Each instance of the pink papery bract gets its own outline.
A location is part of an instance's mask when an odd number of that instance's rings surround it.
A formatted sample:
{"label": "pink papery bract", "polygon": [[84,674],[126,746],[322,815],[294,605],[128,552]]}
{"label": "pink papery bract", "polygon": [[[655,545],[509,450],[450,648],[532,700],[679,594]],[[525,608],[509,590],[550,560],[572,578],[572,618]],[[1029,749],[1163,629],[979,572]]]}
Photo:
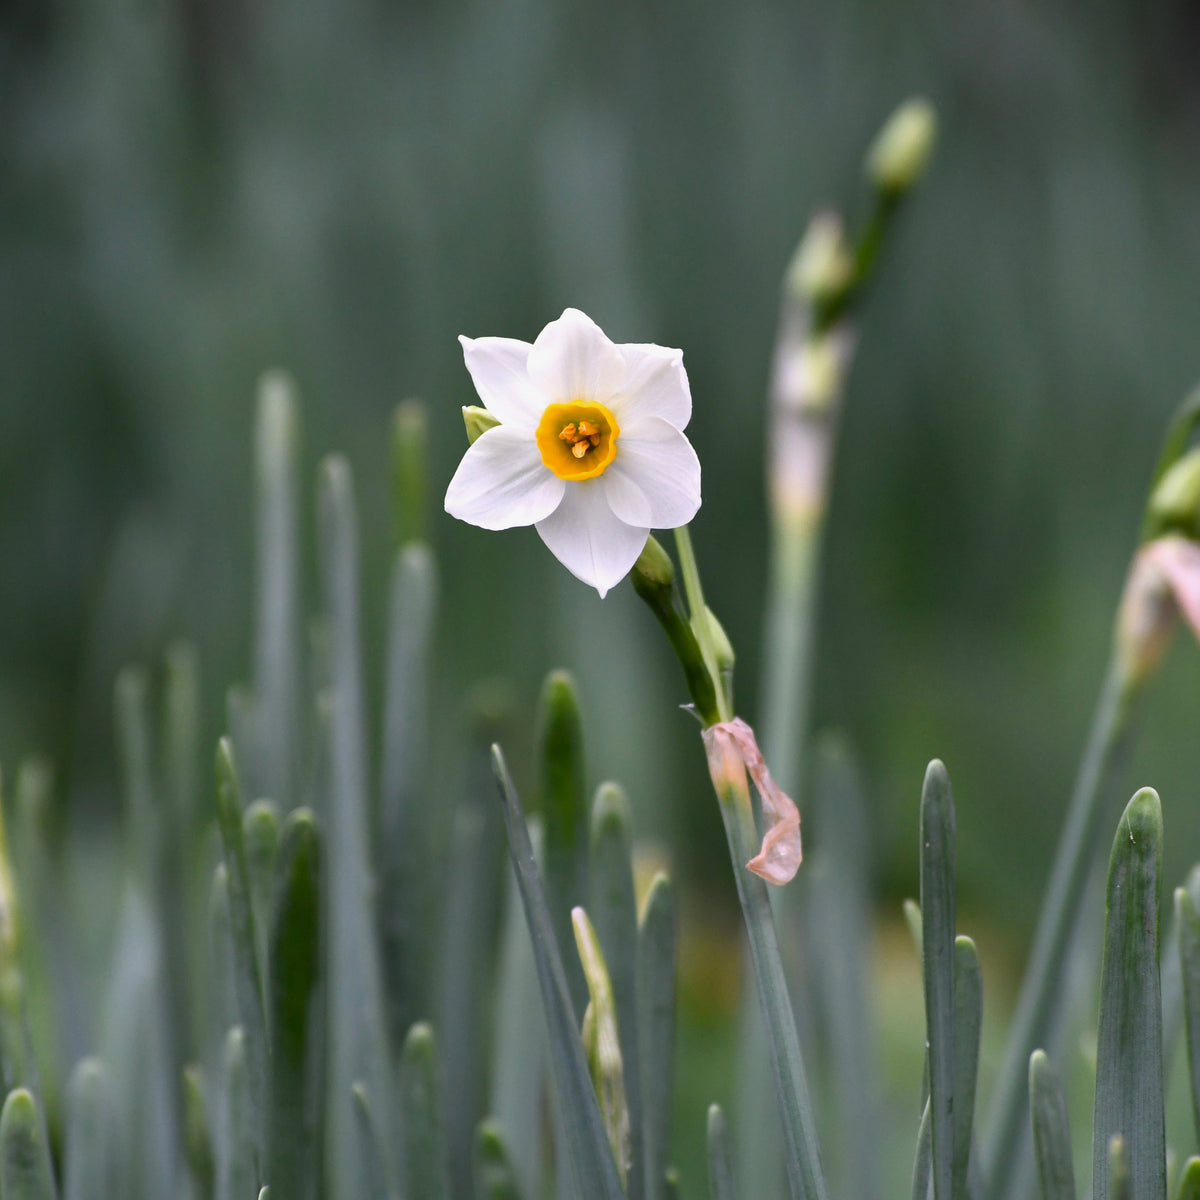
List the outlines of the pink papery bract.
{"label": "pink papery bract", "polygon": [[1140,548],[1131,565],[1119,612],[1118,639],[1128,672],[1134,679],[1143,679],[1154,670],[1164,653],[1177,619],[1181,616],[1200,640],[1200,544],[1179,535],[1168,535],[1149,542]]}
{"label": "pink papery bract", "polygon": [[747,771],[760,797],[765,830],[759,853],[746,864],[747,868],[768,882],[777,885],[785,884],[794,877],[802,859],[799,810],[793,801],[774,781],[758,747],[753,729],[741,717],[709,726],[702,734],[714,787],[720,792],[724,786],[733,783],[743,787]]}

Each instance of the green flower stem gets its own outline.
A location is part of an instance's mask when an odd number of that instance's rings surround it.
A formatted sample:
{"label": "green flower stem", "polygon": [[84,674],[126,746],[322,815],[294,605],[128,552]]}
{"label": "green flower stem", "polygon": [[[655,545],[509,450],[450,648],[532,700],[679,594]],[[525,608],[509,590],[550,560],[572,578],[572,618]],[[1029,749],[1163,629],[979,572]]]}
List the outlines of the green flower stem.
{"label": "green flower stem", "polygon": [[[721,721],[732,720],[733,713],[727,690],[723,685],[717,649],[709,621],[697,564],[688,527],[684,526],[674,530],[691,624],[704,663],[714,687],[717,719]],[[713,721],[705,719],[705,725],[712,725]]]}
{"label": "green flower stem", "polygon": [[717,790],[729,845],[736,885],[745,918],[752,959],[764,1019],[772,1047],[771,1059],[782,1119],[789,1186],[793,1200],[827,1200],[827,1191],[820,1165],[816,1129],[800,1047],[766,883],[743,866],[758,850],[758,839],[745,775],[740,780],[728,779]]}
{"label": "green flower stem", "polygon": [[717,700],[718,690],[698,644],[695,632],[676,604],[673,584],[669,578],[656,577],[635,568],[631,575],[631,581],[636,592],[647,604],[662,627],[683,668],[689,693],[698,716],[703,726],[707,727],[721,720]]}
{"label": "green flower stem", "polygon": [[1017,1166],[1018,1150],[1028,1131],[1028,1065],[1031,1052],[1045,1045],[1055,1025],[1064,999],[1063,975],[1071,936],[1079,916],[1086,880],[1116,816],[1114,805],[1119,798],[1118,787],[1131,746],[1133,719],[1139,690],[1131,684],[1114,654],[1098,702],[1079,773],[1049,879],[1049,885],[992,1101],[983,1143],[984,1174],[992,1197],[1006,1196]]}
{"label": "green flower stem", "polygon": [[824,513],[803,514],[772,512],[771,550],[765,628],[764,678],[761,703],[762,745],[776,780],[794,798],[801,791],[804,749],[808,734],[819,559]]}
{"label": "green flower stem", "polygon": [[892,221],[901,205],[902,195],[877,190],[873,210],[859,237],[853,253],[854,271],[846,287],[815,308],[812,317],[812,332],[814,336],[821,336],[831,331],[860,298],[872,275]]}

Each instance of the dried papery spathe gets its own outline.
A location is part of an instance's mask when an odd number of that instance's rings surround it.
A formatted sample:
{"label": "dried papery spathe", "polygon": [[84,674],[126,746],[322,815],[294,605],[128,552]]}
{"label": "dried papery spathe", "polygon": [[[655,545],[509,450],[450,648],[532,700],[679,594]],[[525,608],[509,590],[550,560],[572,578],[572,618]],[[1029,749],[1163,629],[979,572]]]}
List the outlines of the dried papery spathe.
{"label": "dried papery spathe", "polygon": [[1146,543],[1137,553],[1130,570],[1119,612],[1118,642],[1130,680],[1141,681],[1153,672],[1163,655],[1178,619],[1181,615],[1200,640],[1200,544],[1180,535],[1167,535]]}
{"label": "dried papery spathe", "polygon": [[717,723],[705,729],[702,735],[714,786],[720,795],[729,786],[744,787],[747,771],[760,797],[765,829],[760,852],[746,864],[747,868],[772,884],[783,885],[794,877],[802,859],[799,810],[793,801],[773,780],[757,744],[753,729],[740,717]]}

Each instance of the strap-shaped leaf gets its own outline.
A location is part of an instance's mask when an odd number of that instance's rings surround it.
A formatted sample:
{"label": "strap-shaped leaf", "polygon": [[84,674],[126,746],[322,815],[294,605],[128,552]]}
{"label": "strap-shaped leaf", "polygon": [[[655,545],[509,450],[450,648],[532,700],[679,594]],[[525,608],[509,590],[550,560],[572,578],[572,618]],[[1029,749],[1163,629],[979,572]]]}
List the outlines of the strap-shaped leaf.
{"label": "strap-shaped leaf", "polygon": [[672,1089],[675,1032],[676,948],[677,939],[675,902],[671,881],[662,872],[655,877],[647,895],[638,932],[637,992],[644,1127],[645,1194],[648,1200],[665,1200],[665,1176],[669,1165]]}
{"label": "strap-shaped leaf", "polygon": [[1119,785],[1132,743],[1134,698],[1118,661],[1113,661],[1106,676],[1060,837],[1012,1023],[991,1098],[981,1147],[983,1168],[993,1195],[1004,1198],[1022,1194],[1026,1176],[1032,1173],[1028,1114],[1028,1055],[1047,1044],[1058,1027],[1069,988],[1064,983],[1063,972],[1077,928],[1089,873],[1097,866],[1103,852],[1105,831],[1119,801]]}
{"label": "strap-shaped leaf", "polygon": [[380,916],[389,1031],[394,1044],[400,1046],[413,1021],[434,1011],[436,963],[444,887],[438,848],[439,805],[429,803],[428,754],[429,667],[437,607],[437,569],[429,546],[415,542],[396,551],[390,584],[380,803]]}
{"label": "strap-shaped leaf", "polygon": [[1162,843],[1160,799],[1152,789],[1142,789],[1131,799],[1117,828],[1108,872],[1105,940],[1101,983],[1093,1137],[1093,1193],[1097,1200],[1116,1200],[1116,1182],[1111,1177],[1110,1145],[1115,1137],[1122,1139],[1122,1160],[1126,1165],[1131,1193],[1140,1200],[1166,1200],[1166,1181],[1160,984],[1157,953],[1158,904]]}
{"label": "strap-shaped leaf", "polygon": [[246,1040],[241,1026],[228,1030],[223,1053],[223,1089],[218,1111],[218,1122],[215,1141],[216,1155],[216,1200],[236,1200],[253,1194],[253,1189],[258,1186],[255,1168],[255,1151]]}
{"label": "strap-shaped leaf", "polygon": [[1031,1055],[1029,1067],[1030,1105],[1037,1172],[1042,1200],[1076,1200],[1071,1144],[1067,1109],[1057,1074],[1044,1051],[1038,1050]]}
{"label": "strap-shaped leaf", "polygon": [[[503,1129],[504,1150],[523,1192],[530,1196],[539,1196],[544,1129],[539,1103],[542,1091],[546,1035],[536,968],[515,874],[509,869],[504,904],[504,918],[497,990],[497,1009],[491,1107],[495,1123],[487,1128]],[[541,842],[540,824],[533,818],[529,830],[536,860]],[[477,1145],[484,1130],[477,1130]]]}
{"label": "strap-shaped leaf", "polygon": [[870,840],[865,801],[851,751],[843,738],[826,732],[815,739],[811,815],[816,844],[803,873],[803,887],[783,889],[784,910],[789,902],[800,918],[805,954],[805,972],[813,1002],[819,1003],[823,1044],[821,1060],[828,1073],[835,1107],[830,1133],[841,1177],[840,1191],[861,1200],[880,1200],[880,1155],[862,1153],[861,1147],[879,1142],[875,1081],[876,1054],[869,1008],[872,990],[869,972],[871,946],[870,877]]}
{"label": "strap-shaped leaf", "polygon": [[493,761],[504,809],[510,851],[530,932],[549,1031],[551,1059],[557,1093],[557,1114],[569,1152],[572,1172],[578,1194],[593,1200],[625,1200],[589,1074],[546,896],[533,854],[524,815],[499,747],[493,747]]}
{"label": "strap-shaped leaf", "polygon": [[[328,1070],[332,1101],[327,1107],[330,1189],[331,1200],[358,1200],[363,1188],[356,1174],[352,1087],[363,1080],[385,1129],[394,1121],[394,1068],[385,1030],[382,975],[375,918],[375,898],[370,858],[367,742],[360,630],[359,551],[356,509],[352,472],[344,459],[334,456],[321,463],[318,492],[319,540],[325,611],[329,624],[329,647],[331,726],[326,868],[328,933],[327,996],[329,1016]],[[389,1155],[393,1145],[388,1138],[382,1147]]]}
{"label": "strap-shaped leaf", "polygon": [[413,1026],[405,1041],[400,1063],[400,1095],[404,1150],[404,1186],[402,1190],[405,1200],[445,1200],[450,1191],[447,1173],[447,1150],[435,1043],[432,1027],[422,1022]]}
{"label": "strap-shaped leaf", "polygon": [[707,1126],[707,1139],[710,1189],[711,1200],[737,1200],[737,1194],[731,1148],[727,1125],[720,1105],[714,1104],[708,1109]]}
{"label": "strap-shaped leaf", "polygon": [[0,1113],[0,1195],[6,1200],[55,1200],[56,1194],[42,1115],[32,1094],[26,1088],[17,1088],[10,1092]]}
{"label": "strap-shaped leaf", "polygon": [[[112,1104],[106,1073],[99,1059],[86,1057],[78,1063],[71,1074],[67,1095],[64,1165],[64,1200],[109,1200],[112,1196],[111,1159],[112,1136],[110,1127]],[[209,1200],[211,1189],[203,1198]]]}
{"label": "strap-shaped leaf", "polygon": [[491,1121],[486,1120],[478,1127],[474,1149],[475,1200],[521,1200],[521,1193],[505,1142],[497,1126]]}
{"label": "strap-shaped leaf", "polygon": [[359,1081],[352,1087],[356,1152],[359,1159],[357,1174],[363,1185],[363,1200],[391,1200],[387,1180],[387,1167],[381,1141],[381,1135],[366,1086]]}
{"label": "strap-shaped leaf", "polygon": [[630,1118],[615,1003],[610,976],[598,938],[585,910],[578,907],[571,911],[577,948],[589,991],[590,1000],[583,1018],[582,1038],[602,1116],[622,1184],[626,1186],[630,1165]]}
{"label": "strap-shaped leaf", "polygon": [[976,947],[971,938],[959,934],[955,941],[955,1027],[953,1196],[967,1198],[982,1020],[982,975]]}
{"label": "strap-shaped leaf", "polygon": [[243,839],[243,807],[231,740],[223,737],[218,746],[216,761],[217,787],[217,812],[227,874],[229,927],[232,940],[233,985],[239,1023],[245,1040],[245,1060],[248,1077],[248,1117],[253,1144],[261,1145],[266,1059],[266,1037],[262,982],[259,967],[256,924],[253,910],[251,886]]}
{"label": "strap-shaped leaf", "polygon": [[586,1003],[586,987],[574,951],[574,939],[570,916],[571,908],[588,903],[589,819],[585,780],[583,724],[574,679],[564,670],[548,674],[542,689],[538,720],[540,783],[540,810],[544,824],[544,849],[545,893],[573,1005],[581,1012]]}
{"label": "strap-shaped leaf", "polygon": [[914,1160],[913,1178],[911,1194],[913,1200],[928,1200],[932,1181],[932,1126],[930,1101],[927,1097],[923,1108],[921,1120],[919,1124]]}
{"label": "strap-shaped leaf", "polygon": [[[933,760],[927,768],[922,794],[920,814],[920,902],[922,921],[922,954],[930,1083],[930,1114],[934,1200],[949,1200],[962,1194],[954,1192],[956,1155],[954,1110],[955,1100],[955,816],[949,778],[941,761]],[[965,1184],[965,1154],[962,1159]]]}
{"label": "strap-shaped leaf", "polygon": [[184,1118],[184,1146],[193,1195],[198,1200],[212,1200],[215,1183],[215,1169],[211,1135],[208,1122],[206,1089],[202,1069],[194,1064],[185,1068],[183,1076]]}
{"label": "strap-shaped leaf", "polygon": [[243,842],[255,927],[260,975],[265,979],[268,971],[268,942],[273,918],[280,839],[280,828],[278,810],[274,802],[267,799],[258,799],[248,806],[243,817]]}
{"label": "strap-shaped leaf", "polygon": [[1188,1050],[1189,1075],[1196,1127],[1200,1131],[1200,918],[1191,894],[1186,887],[1176,888],[1174,896],[1183,997],[1183,1008]]}
{"label": "strap-shaped leaf", "polygon": [[633,1168],[624,1182],[630,1200],[640,1200],[644,1193],[644,1119],[641,1089],[641,1070],[637,991],[638,928],[632,861],[632,817],[626,793],[612,782],[600,786],[593,807],[590,840],[590,879],[591,905],[588,911],[594,925],[612,989],[629,1126],[629,1156]]}
{"label": "strap-shaped leaf", "polygon": [[311,811],[300,808],[286,819],[281,837],[279,878],[269,953],[270,1046],[267,1127],[267,1177],[279,1195],[296,1200],[314,1200],[320,1194],[322,1091],[324,1053],[323,1002],[323,945],[321,911],[322,867],[321,838]]}
{"label": "strap-shaped leaf", "polygon": [[296,778],[300,743],[298,727],[300,673],[298,527],[300,425],[293,385],[285,374],[274,370],[262,378],[259,387],[255,445],[256,523],[256,572],[254,662],[255,734],[262,793],[275,797],[287,813],[298,803]]}
{"label": "strap-shaped leaf", "polygon": [[1115,1134],[1110,1140],[1108,1148],[1108,1160],[1107,1193],[1109,1200],[1132,1200],[1132,1185],[1124,1138]]}
{"label": "strap-shaped leaf", "polygon": [[1200,1200],[1200,1157],[1193,1156],[1188,1159],[1182,1171],[1176,1196],[1177,1200]]}

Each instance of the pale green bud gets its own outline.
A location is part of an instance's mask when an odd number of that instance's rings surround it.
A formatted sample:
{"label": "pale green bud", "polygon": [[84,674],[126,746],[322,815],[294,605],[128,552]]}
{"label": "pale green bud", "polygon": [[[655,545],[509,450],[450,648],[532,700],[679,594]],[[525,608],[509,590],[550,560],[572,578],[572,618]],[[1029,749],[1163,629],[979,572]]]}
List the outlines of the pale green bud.
{"label": "pale green bud", "polygon": [[472,444],[485,432],[501,423],[488,409],[478,406],[463,406],[462,411],[464,422],[469,443]]}
{"label": "pale green bud", "polygon": [[1200,449],[1194,449],[1181,457],[1165,472],[1152,493],[1148,505],[1148,515],[1157,528],[1163,530],[1171,529],[1195,535],[1200,525]]}
{"label": "pale green bud", "polygon": [[790,264],[786,276],[788,289],[815,307],[831,304],[842,297],[854,280],[855,262],[845,237],[842,219],[836,212],[822,212],[812,218]]}
{"label": "pale green bud", "polygon": [[[697,621],[703,621],[703,633],[707,635],[717,661],[718,668],[722,671],[731,670],[735,664],[736,656],[731,642],[723,627],[711,609],[707,605]],[[697,637],[703,640],[701,630],[697,629]]]}
{"label": "pale green bud", "polygon": [[649,584],[658,587],[668,587],[673,584],[675,569],[671,558],[659,542],[651,534],[647,540],[642,552],[632,568],[632,573]]}
{"label": "pale green bud", "polygon": [[898,196],[909,190],[922,174],[931,156],[936,137],[937,117],[932,104],[925,98],[917,97],[905,101],[891,116],[877,135],[867,155],[866,168],[868,176],[878,189],[893,196]]}

